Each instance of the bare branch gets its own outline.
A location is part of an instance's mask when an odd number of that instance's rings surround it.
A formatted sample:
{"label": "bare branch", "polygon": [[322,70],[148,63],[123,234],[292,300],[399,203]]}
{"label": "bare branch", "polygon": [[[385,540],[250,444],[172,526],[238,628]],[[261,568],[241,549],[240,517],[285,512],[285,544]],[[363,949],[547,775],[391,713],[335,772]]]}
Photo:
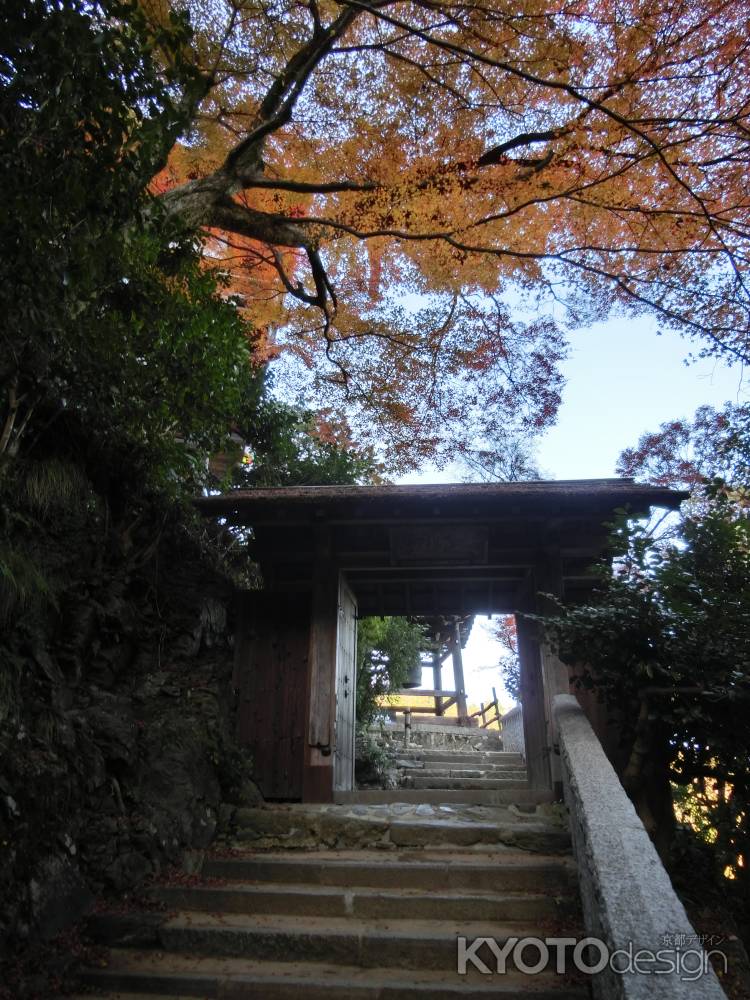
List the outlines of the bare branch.
{"label": "bare branch", "polygon": [[288,276],[284,267],[282,256],[273,246],[271,249],[274,265],[286,290],[294,297],[303,302],[309,305],[316,306],[320,305],[319,295],[313,296],[306,292],[301,282],[294,284]]}

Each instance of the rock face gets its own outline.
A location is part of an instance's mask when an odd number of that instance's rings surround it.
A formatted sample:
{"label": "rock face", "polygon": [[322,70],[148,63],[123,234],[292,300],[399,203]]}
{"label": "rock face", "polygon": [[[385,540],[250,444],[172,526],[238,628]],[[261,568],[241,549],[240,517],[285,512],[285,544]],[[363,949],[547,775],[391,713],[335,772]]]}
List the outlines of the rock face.
{"label": "rock face", "polygon": [[4,723],[0,744],[0,866],[0,960],[28,944],[53,937],[90,909],[96,897],[130,892],[148,878],[184,861],[187,853],[204,850],[214,838],[222,802],[252,801],[246,780],[244,800],[239,791],[251,763],[231,741],[234,708],[231,687],[231,586],[192,548],[172,542],[161,551],[162,569],[149,564],[126,579],[108,579],[100,592],[75,595],[61,620],[46,624],[47,646],[35,650],[15,716]]}
{"label": "rock face", "polygon": [[51,938],[87,912],[93,903],[93,896],[77,866],[65,857],[52,855],[43,860],[36,868],[29,884],[29,893],[31,905],[31,917],[41,937],[45,939]]}

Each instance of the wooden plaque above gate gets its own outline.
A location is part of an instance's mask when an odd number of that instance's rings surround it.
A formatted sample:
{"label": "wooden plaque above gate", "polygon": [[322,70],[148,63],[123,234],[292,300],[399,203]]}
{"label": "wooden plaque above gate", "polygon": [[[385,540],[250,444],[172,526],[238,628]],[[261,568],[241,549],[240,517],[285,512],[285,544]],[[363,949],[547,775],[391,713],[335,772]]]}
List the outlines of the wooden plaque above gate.
{"label": "wooden plaque above gate", "polygon": [[488,536],[486,526],[452,525],[437,525],[435,526],[401,526],[392,528],[390,534],[392,559],[395,564],[449,565],[458,564],[482,565],[487,563]]}

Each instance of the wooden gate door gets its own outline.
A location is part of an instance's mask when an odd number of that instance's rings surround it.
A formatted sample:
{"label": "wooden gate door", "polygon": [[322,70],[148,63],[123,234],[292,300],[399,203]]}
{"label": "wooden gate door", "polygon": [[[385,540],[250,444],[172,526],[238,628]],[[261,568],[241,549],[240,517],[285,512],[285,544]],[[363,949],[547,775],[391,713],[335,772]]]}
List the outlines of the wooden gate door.
{"label": "wooden gate door", "polygon": [[340,577],[339,588],[336,666],[336,704],[334,758],[334,790],[339,791],[348,791],[354,788],[354,741],[356,686],[355,680],[356,662],[356,642],[357,636],[356,617],[357,607],[355,598],[342,573]]}
{"label": "wooden gate door", "polygon": [[239,629],[235,645],[235,688],[239,690],[238,733],[240,743],[248,747],[253,756],[253,776],[266,799],[300,799],[302,795],[305,731],[305,694],[309,647],[310,617],[310,598],[296,594],[283,594],[255,591],[240,596],[238,611]]}

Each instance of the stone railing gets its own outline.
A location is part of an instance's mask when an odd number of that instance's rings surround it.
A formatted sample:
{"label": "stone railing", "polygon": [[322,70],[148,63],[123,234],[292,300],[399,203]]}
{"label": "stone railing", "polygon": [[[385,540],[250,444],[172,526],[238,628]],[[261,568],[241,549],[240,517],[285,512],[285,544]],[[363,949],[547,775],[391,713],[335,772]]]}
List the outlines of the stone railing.
{"label": "stone railing", "polygon": [[[726,1000],[726,996],[689,921],[657,853],[577,700],[571,695],[558,695],[553,702],[562,763],[563,779],[580,882],[586,933],[606,945],[611,960],[591,979],[595,1000]],[[613,971],[612,964],[631,969],[624,973]]]}
{"label": "stone railing", "polygon": [[525,750],[523,726],[523,715],[521,705],[517,705],[500,718],[501,728],[501,736],[503,744],[503,750],[520,753],[525,755]]}

